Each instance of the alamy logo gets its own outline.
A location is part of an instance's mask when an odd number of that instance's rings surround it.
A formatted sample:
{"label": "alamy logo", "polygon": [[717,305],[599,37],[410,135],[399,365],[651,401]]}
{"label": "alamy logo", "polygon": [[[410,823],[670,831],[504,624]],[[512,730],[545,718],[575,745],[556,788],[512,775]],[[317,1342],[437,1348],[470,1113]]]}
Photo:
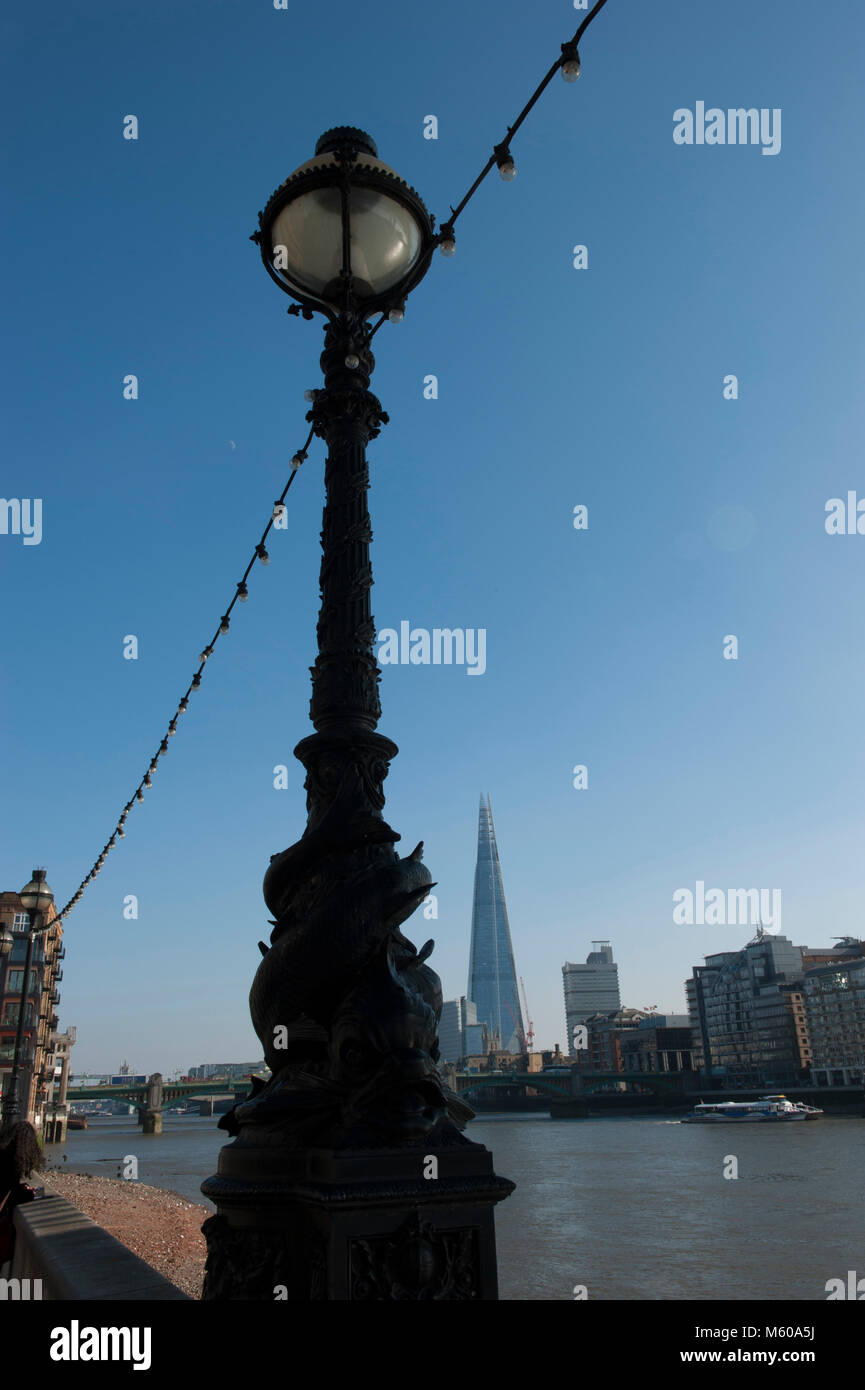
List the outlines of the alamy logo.
{"label": "alamy logo", "polygon": [[383,666],[389,664],[466,665],[468,675],[480,675],[486,671],[486,629],[433,629],[411,628],[410,621],[402,620],[399,630],[383,628],[376,639],[381,643],[378,654],[378,661]]}
{"label": "alamy logo", "polygon": [[26,1278],[22,1279],[15,1277],[6,1279],[0,1279],[0,1302],[9,1300],[18,1301],[42,1300],[42,1280]]}
{"label": "alamy logo", "polygon": [[865,1278],[857,1278],[857,1271],[848,1270],[846,1284],[844,1280],[840,1278],[829,1279],[824,1286],[828,1301],[839,1300],[865,1301]]}
{"label": "alamy logo", "polygon": [[147,1327],[80,1327],[79,1321],[73,1319],[69,1327],[54,1327],[51,1332],[50,1358],[55,1361],[132,1361],[134,1371],[149,1369],[151,1364],[151,1329]]}
{"label": "alamy logo", "polygon": [[42,535],[42,499],[10,499],[0,498],[0,534],[22,535],[24,545],[37,545],[41,543]]}
{"label": "alamy logo", "polygon": [[781,889],[705,889],[705,881],[697,880],[694,891],[687,888],[676,889],[673,894],[674,909],[673,920],[676,925],[724,925],[757,926],[769,934],[779,934],[781,927]]}
{"label": "alamy logo", "polygon": [[761,144],[763,155],[777,155],[781,149],[781,109],[755,108],[738,108],[734,109],[706,108],[704,101],[696,101],[694,113],[688,108],[680,108],[674,111],[673,141],[679,145]]}
{"label": "alamy logo", "polygon": [[829,498],[825,505],[826,516],[824,524],[827,535],[846,535],[865,534],[865,498],[857,500],[856,490],[848,490],[846,502],[840,498]]}

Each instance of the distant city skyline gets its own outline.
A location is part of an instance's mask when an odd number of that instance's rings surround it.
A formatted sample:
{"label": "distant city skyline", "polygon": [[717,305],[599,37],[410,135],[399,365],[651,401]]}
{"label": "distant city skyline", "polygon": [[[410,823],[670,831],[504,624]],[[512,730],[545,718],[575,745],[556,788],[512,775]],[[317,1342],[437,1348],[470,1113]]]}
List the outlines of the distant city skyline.
{"label": "distant city skyline", "polygon": [[[419,948],[429,938],[446,999],[466,993],[479,788],[493,794],[517,974],[524,977],[539,1048],[567,1047],[560,971],[602,937],[614,942],[623,1004],[681,1015],[684,981],[706,956],[743,947],[749,926],[674,919],[682,888],[781,894],[784,934],[797,946],[861,931],[862,839],[865,534],[826,526],[831,499],[863,498],[861,72],[862,13],[852,6],[821,6],[819,24],[796,24],[782,0],[724,10],[674,1],[665,7],[608,4],[590,31],[579,82],[552,81],[514,142],[515,180],[488,175],[457,225],[455,255],[437,256],[400,322],[381,325],[371,388],[391,418],[370,447],[375,634],[431,633],[430,660],[382,666],[380,732],[400,746],[387,778],[385,815],[408,854],[420,839],[436,888],[402,929]],[[217,6],[206,24],[206,62],[199,8],[156,4],[104,7],[96,18],[17,6],[8,22],[5,179],[14,199],[6,229],[4,497],[22,504],[2,535],[4,772],[0,886],[18,892],[38,863],[63,906],[101,853],[230,599],[307,433],[305,391],[320,386],[321,326],[287,314],[249,238],[264,202],[334,124],[361,125],[442,223],[555,56],[575,10],[442,0],[434,14],[387,0],[316,7]],[[291,751],[306,736],[318,614],[324,447],[316,439],[296,477],[266,567],[257,565],[141,804],[65,926],[60,1027],[77,1026],[76,1070],[133,1058],[136,1068],[168,1074],[185,1059],[258,1054],[247,997],[270,926],[260,887],[271,857],[295,842],[306,824],[304,770]],[[783,144],[772,158],[745,144],[676,144],[674,112],[783,111]],[[471,635],[471,663],[435,661],[435,632]],[[61,220],[43,215],[46,169]],[[138,140],[123,137],[127,114],[138,117]]]}
{"label": "distant city skyline", "polygon": [[[579,1013],[580,1021],[589,1012],[604,1012],[608,1002],[611,1010],[620,1006],[592,993],[589,974],[601,972],[598,982],[602,991],[618,988],[618,961],[612,960],[613,951],[610,942],[596,939],[590,943],[593,947],[582,966],[565,962],[561,968],[565,983],[565,1004],[561,1012],[567,1016],[569,998],[575,1019]],[[493,894],[497,893],[496,876],[501,883],[501,874],[491,808],[491,798],[482,796],[478,825],[479,858],[476,864],[476,877],[481,864],[483,876],[491,882]],[[660,1015],[669,1014],[681,1015],[687,1012],[694,971],[705,967],[705,961],[720,957],[718,951],[707,951],[699,960],[695,959],[679,986],[679,994],[683,1002],[679,1007],[649,1006],[619,991],[619,1004],[626,1008],[659,1008]],[[88,1055],[85,1047],[78,1047],[70,1075],[76,1077],[117,1075],[127,1065],[125,1051],[121,1063],[115,1068],[85,1059]],[[130,1066],[131,1073],[160,1071],[166,1076],[194,1074],[188,1068],[212,1067],[219,1064],[203,1062],[186,1065],[175,1062],[167,1065],[145,1059],[144,1067]],[[572,1029],[563,1021],[559,1034],[547,1040],[535,1039],[534,1052],[548,1051],[558,1044],[566,1054],[573,1053]],[[858,941],[859,937],[836,934],[819,941],[813,939],[792,944],[797,952],[809,954],[829,949],[839,940]],[[755,937],[755,932],[746,932],[740,941],[728,946],[721,956],[730,958],[743,951]],[[81,1038],[82,1030],[80,1022],[71,1018],[64,1021],[64,1026],[77,1026]],[[582,989],[588,991],[578,1007],[575,1003],[576,995]],[[460,997],[450,995],[445,984],[443,992],[446,1000]],[[579,983],[574,972],[581,972],[585,982]],[[143,1051],[150,1056],[151,1044],[145,1044]],[[246,1064],[231,1062],[226,1064],[233,1068]],[[675,994],[675,986],[670,985],[670,993]],[[523,1027],[522,1012],[517,1015]],[[767,933],[767,940],[776,939]],[[86,1042],[86,1028],[82,1041]],[[482,846],[483,858],[479,857]]]}

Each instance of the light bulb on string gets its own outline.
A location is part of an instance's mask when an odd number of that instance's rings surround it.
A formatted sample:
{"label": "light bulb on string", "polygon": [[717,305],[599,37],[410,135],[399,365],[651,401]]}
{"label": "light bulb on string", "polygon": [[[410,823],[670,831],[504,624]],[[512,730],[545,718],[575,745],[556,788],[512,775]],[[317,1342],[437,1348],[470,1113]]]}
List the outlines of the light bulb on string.
{"label": "light bulb on string", "polygon": [[573,83],[579,78],[581,71],[581,65],[575,41],[571,41],[561,45],[563,57],[561,68],[562,76],[565,82]]}
{"label": "light bulb on string", "polygon": [[509,150],[506,148],[497,147],[496,154],[496,159],[497,165],[501,178],[506,181],[512,181],[516,176],[516,169],[515,164]]}

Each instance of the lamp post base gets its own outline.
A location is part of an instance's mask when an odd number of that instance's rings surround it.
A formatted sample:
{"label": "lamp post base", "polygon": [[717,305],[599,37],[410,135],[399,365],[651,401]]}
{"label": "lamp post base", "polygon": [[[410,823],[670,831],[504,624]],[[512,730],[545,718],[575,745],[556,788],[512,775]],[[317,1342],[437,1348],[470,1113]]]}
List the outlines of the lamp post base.
{"label": "lamp post base", "polygon": [[221,1149],[218,1173],[202,1185],[202,1192],[217,1205],[217,1214],[203,1224],[208,1250],[203,1296],[204,1301],[488,1301],[498,1299],[493,1209],[515,1186],[493,1172],[492,1155],[482,1145],[465,1143],[457,1148],[356,1151],[311,1148],[299,1152],[271,1147],[253,1148],[235,1143]]}

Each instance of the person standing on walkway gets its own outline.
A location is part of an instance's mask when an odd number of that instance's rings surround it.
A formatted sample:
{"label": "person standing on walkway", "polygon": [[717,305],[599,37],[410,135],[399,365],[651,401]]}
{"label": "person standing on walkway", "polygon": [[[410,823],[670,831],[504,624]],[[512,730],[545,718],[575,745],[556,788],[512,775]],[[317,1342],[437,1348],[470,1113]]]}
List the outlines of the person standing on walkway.
{"label": "person standing on walkway", "polygon": [[19,1204],[34,1200],[37,1191],[23,1180],[39,1170],[43,1167],[43,1156],[36,1132],[32,1125],[24,1121],[17,1121],[0,1131],[0,1278],[8,1278],[15,1244],[14,1210]]}

